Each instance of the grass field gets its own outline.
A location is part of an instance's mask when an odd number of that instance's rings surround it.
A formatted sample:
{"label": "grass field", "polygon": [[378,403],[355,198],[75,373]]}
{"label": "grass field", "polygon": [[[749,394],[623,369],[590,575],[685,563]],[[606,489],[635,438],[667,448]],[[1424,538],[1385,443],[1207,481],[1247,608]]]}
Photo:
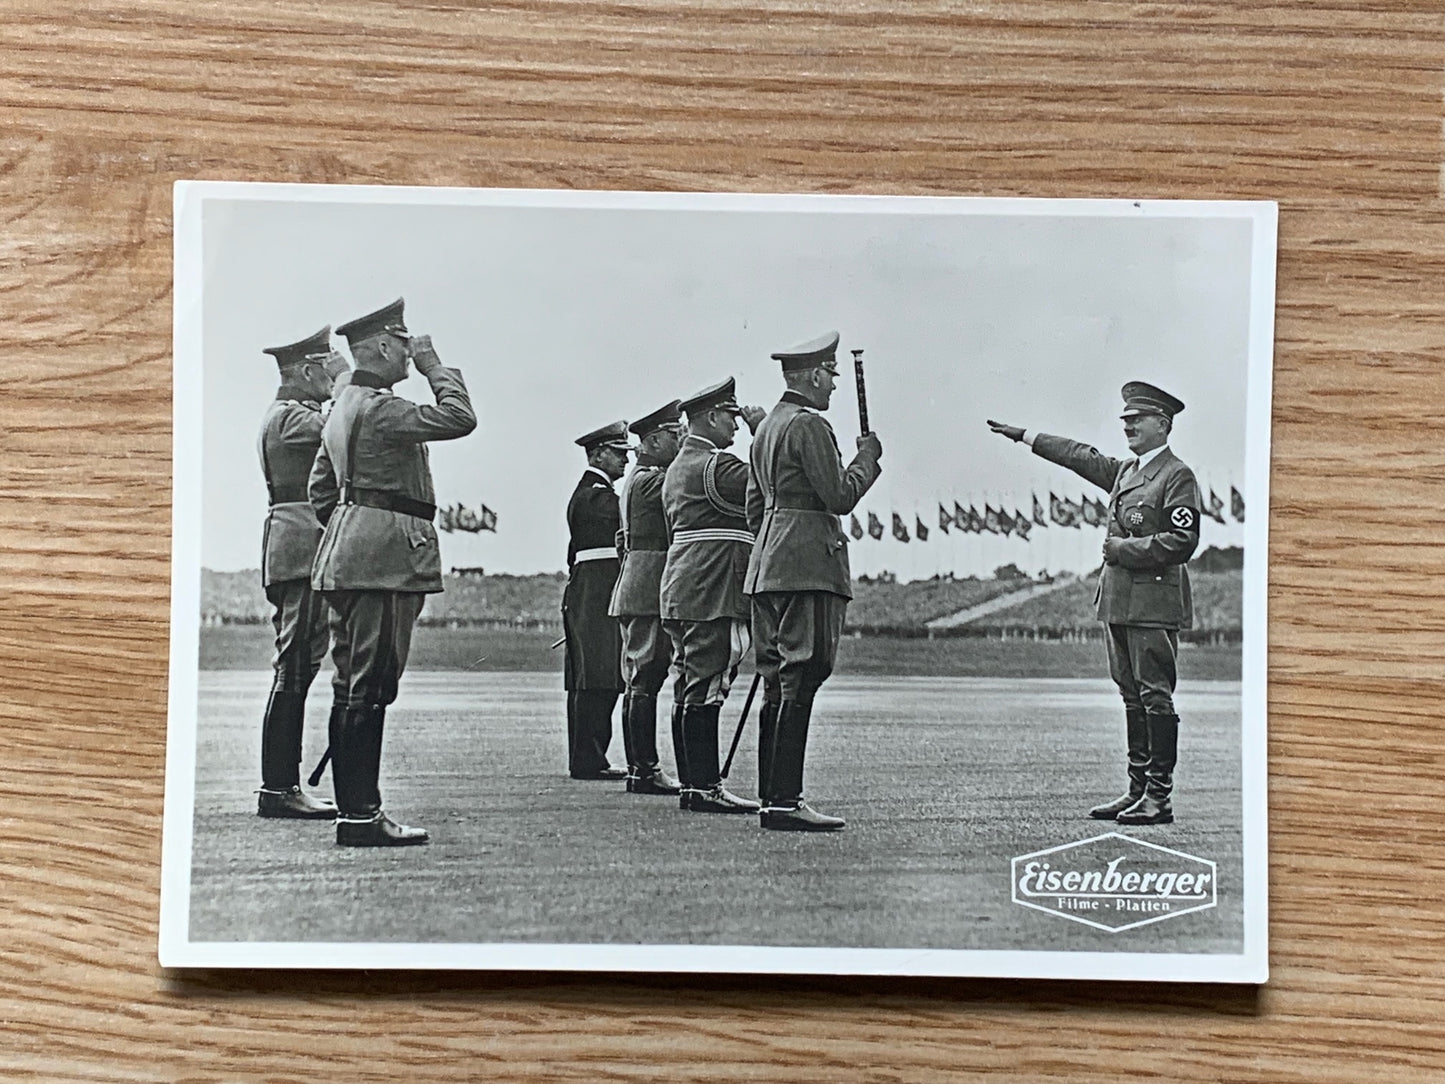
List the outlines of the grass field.
{"label": "grass field", "polygon": [[[935,640],[873,636],[849,636],[840,643],[837,673],[858,675],[954,677],[1097,677],[1108,673],[1103,641],[1081,642],[952,638]],[[478,673],[528,671],[561,674],[562,651],[548,649],[560,632],[421,626],[415,630],[410,667],[417,670],[466,670]],[[273,645],[270,624],[203,626],[200,635],[200,669],[205,670],[257,670],[269,667]],[[1179,662],[1181,681],[1239,680],[1240,646],[1182,644]],[[745,664],[744,677],[750,672],[750,658]]]}
{"label": "grass field", "polygon": [[[753,818],[682,814],[671,799],[627,795],[619,785],[565,779],[563,696],[558,673],[412,670],[389,717],[381,786],[389,811],[433,832],[429,847],[390,851],[340,850],[327,823],[263,821],[254,815],[260,724],[270,675],[262,668],[201,672],[190,930],[193,941],[545,942],[1202,952],[1238,952],[1241,947],[1240,691],[1237,682],[1185,679],[1177,697],[1183,720],[1174,825],[1122,831],[1219,863],[1218,907],[1112,935],[1011,903],[1010,858],[1102,834],[1116,826],[1087,820],[1082,811],[1122,789],[1122,712],[1094,657],[1087,678],[900,677],[847,671],[828,682],[818,700],[808,760],[808,792],[820,808],[849,818],[848,830],[828,837],[762,832]],[[731,777],[738,792],[755,794],[755,728],[750,724]],[[305,758],[308,770],[324,744],[325,674],[312,703]],[[725,743],[742,707],[739,689],[724,714]],[[659,733],[665,764],[674,763],[664,723]]]}

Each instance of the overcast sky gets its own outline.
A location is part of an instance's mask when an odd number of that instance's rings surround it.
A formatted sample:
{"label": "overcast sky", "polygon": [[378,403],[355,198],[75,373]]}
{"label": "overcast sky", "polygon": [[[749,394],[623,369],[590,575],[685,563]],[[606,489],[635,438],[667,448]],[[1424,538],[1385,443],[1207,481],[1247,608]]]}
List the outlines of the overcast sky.
{"label": "overcast sky", "polygon": [[[871,422],[884,443],[883,476],[859,508],[888,522],[894,510],[936,527],[938,501],[1030,507],[1032,494],[1078,497],[1088,484],[987,431],[986,417],[1072,436],[1124,457],[1119,388],[1127,379],[1151,380],[1186,401],[1170,445],[1226,503],[1231,484],[1244,491],[1246,397],[1251,307],[1252,218],[1096,205],[993,203],[986,201],[763,200],[614,196],[602,207],[484,205],[477,200],[527,201],[527,196],[392,190],[384,203],[366,201],[377,190],[332,188],[297,199],[207,197],[203,213],[203,565],[221,570],[257,567],[265,493],[256,453],[257,427],[278,383],[273,360],[260,352],[406,296],[409,328],[431,334],[445,364],[462,369],[479,416],[478,431],[463,440],[430,446],[439,503],[487,504],[500,516],[497,534],[442,534],[443,563],[522,573],[565,567],[564,508],[585,462],[573,438],[610,420],[635,417],[731,374],[742,402],[771,407],[783,388],[772,352],[837,328],[844,371],[829,415],[847,458],[859,431],[849,349],[865,348]],[[854,573],[893,569],[908,579],[947,570],[989,573],[998,564],[1080,570],[1097,565],[1103,529],[1068,530],[1036,528],[1031,541],[975,536],[908,544],[865,540],[853,546]],[[1241,544],[1244,529],[1205,521],[1202,545]],[[426,383],[414,374],[397,393],[429,402]],[[746,457],[746,430],[733,450]]]}

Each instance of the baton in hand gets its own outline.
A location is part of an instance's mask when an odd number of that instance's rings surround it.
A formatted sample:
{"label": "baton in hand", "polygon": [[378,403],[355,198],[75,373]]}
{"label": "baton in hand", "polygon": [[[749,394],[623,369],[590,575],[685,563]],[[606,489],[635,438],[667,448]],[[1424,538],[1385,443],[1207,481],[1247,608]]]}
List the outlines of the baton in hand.
{"label": "baton in hand", "polygon": [[870,433],[863,362],[863,349],[855,349],[851,351],[854,361],[854,371],[858,404],[860,431],[861,435],[866,436]]}
{"label": "baton in hand", "polygon": [[737,728],[728,755],[720,773],[720,780],[727,778],[757,691],[761,677],[761,672],[757,671],[751,684]]}

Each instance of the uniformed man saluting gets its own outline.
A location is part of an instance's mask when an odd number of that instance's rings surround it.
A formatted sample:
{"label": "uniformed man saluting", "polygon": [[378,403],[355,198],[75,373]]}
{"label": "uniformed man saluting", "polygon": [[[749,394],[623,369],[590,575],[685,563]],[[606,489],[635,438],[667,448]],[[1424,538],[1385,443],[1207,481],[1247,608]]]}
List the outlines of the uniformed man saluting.
{"label": "uniformed man saluting", "polygon": [[678,795],[680,785],[660,767],[656,743],[657,698],[672,660],[671,644],[660,618],[660,587],[668,545],[662,498],[664,472],[677,454],[681,437],[680,402],[675,400],[629,425],[629,430],[639,438],[636,465],[623,484],[619,500],[621,526],[617,536],[621,568],[607,613],[620,622],[624,690],[622,727],[628,766],[627,791],[641,794]]}
{"label": "uniformed man saluting", "polygon": [[838,333],[771,355],[780,362],[788,389],[757,431],[750,453],[752,480],[747,493],[747,521],[757,535],[744,587],[752,597],[752,638],[767,694],[758,732],[763,828],[825,832],[844,828],[844,820],[816,812],[803,799],[803,769],[814,694],[831,673],[852,590],[846,538],[839,516],[851,512],[880,474],[881,443],[875,433],[858,437],[856,456],[844,467],[832,428],[820,412],[828,408],[835,385]]}
{"label": "uniformed man saluting", "polygon": [[665,476],[662,496],[670,543],[661,584],[661,615],[678,661],[677,703],[683,705],[680,717],[675,714],[674,738],[682,782],[681,808],[695,812],[733,814],[758,812],[758,804],[731,794],[721,783],[718,744],[719,717],[740,662],[749,645],[749,604],[742,587],[754,537],[745,520],[748,466],[725,449],[733,443],[741,415],[753,430],[765,416],[760,408],[738,406],[732,377],[681,401],[689,432]]}
{"label": "uniformed man saluting", "polygon": [[[332,398],[333,381],[350,370],[342,356],[331,349],[329,325],[301,341],[263,350],[274,358],[280,372],[281,385],[262,422],[257,448],[270,499],[262,539],[262,579],[267,598],[272,606],[275,635],[274,680],[262,724],[261,761],[262,784],[258,796],[258,815],[270,818],[332,819],[337,811],[331,802],[310,796],[301,791],[299,770],[307,693],[325,655],[329,640],[325,601],[311,589],[310,575],[322,528],[309,502],[306,484],[321,441],[323,422],[321,403]],[[333,717],[346,706],[344,689],[332,705]]]}
{"label": "uniformed man saluting", "polygon": [[[325,593],[332,610],[333,657],[348,686],[347,709],[339,721],[333,718],[331,749],[337,806],[337,844],[348,846],[392,846],[427,843],[427,832],[394,823],[382,810],[378,781],[385,714],[395,697],[408,656],[412,632],[427,594],[443,590],[437,538],[432,522],[437,510],[425,442],[459,438],[473,431],[477,421],[460,371],[443,367],[427,335],[413,336],[405,326],[402,298],[336,330],[347,339],[357,367],[327,420],[310,481],[310,500],[326,529],[314,564],[312,587]],[[394,395],[390,388],[408,375],[409,361],[430,382],[436,405],[417,405]]]}
{"label": "uniformed man saluting", "polygon": [[1181,401],[1151,384],[1135,381],[1122,386],[1124,434],[1133,457],[1117,460],[1075,441],[989,421],[992,431],[1030,445],[1035,454],[1066,467],[1110,493],[1104,563],[1096,595],[1097,617],[1107,625],[1109,669],[1125,703],[1129,789],[1122,797],[1089,810],[1089,816],[1134,826],[1173,822],[1172,795],[1179,721],[1172,699],[1177,679],[1178,631],[1192,626],[1192,603],[1186,563],[1198,547],[1201,502],[1194,474],[1167,446],[1174,417],[1185,409]]}
{"label": "uniformed man saluting", "polygon": [[564,684],[567,694],[568,751],[569,773],[573,779],[608,780],[627,778],[627,771],[611,766],[606,756],[612,733],[612,713],[623,686],[621,671],[622,642],[619,622],[607,612],[620,569],[616,538],[620,525],[620,509],[613,483],[624,474],[630,448],[626,421],[617,421],[581,436],[574,442],[584,449],[588,464],[569,501],[566,516],[569,532],[567,559],[569,574],[561,605],[565,639]]}

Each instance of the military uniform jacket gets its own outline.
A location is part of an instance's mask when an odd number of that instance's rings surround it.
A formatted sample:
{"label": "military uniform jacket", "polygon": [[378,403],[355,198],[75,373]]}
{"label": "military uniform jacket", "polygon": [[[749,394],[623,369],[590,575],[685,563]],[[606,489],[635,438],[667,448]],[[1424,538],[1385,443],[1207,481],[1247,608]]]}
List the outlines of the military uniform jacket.
{"label": "military uniform jacket", "polygon": [[621,561],[621,570],[610,601],[609,614],[615,617],[656,616],[660,614],[660,587],[667,553],[668,541],[662,498],[665,469],[661,466],[639,464],[624,483],[619,500],[621,529],[616,537]]}
{"label": "military uniform jacket", "polygon": [[[436,532],[430,519],[382,508],[346,503],[342,485],[385,492],[428,504],[436,502],[425,442],[463,437],[474,430],[477,421],[460,372],[437,365],[425,374],[436,398],[436,405],[419,405],[394,395],[389,388],[371,387],[370,374],[359,370],[338,395],[325,425],[309,484],[311,504],[325,529],[311,575],[314,590],[379,590],[433,593],[443,590]],[[347,457],[354,446],[354,463]]]}
{"label": "military uniform jacket", "polygon": [[747,524],[745,505],[749,472],[746,463],[701,437],[689,434],[666,473],[663,488],[663,504],[670,542],[661,585],[661,616],[666,620],[707,621],[725,618],[747,620],[751,605],[742,590],[754,537]]}
{"label": "military uniform jacket", "polygon": [[263,526],[261,572],[264,586],[308,578],[323,531],[307,495],[308,478],[320,444],[324,420],[318,402],[301,398],[302,393],[283,384],[263,419],[258,439],[258,451],[268,491],[269,507]]}
{"label": "military uniform jacket", "polygon": [[620,624],[607,610],[620,571],[615,539],[620,527],[619,501],[610,481],[601,471],[590,467],[579,481],[569,501],[566,517],[570,535],[567,556],[569,576],[563,595],[564,629],[568,638],[564,685],[569,690],[622,690]]}
{"label": "military uniform jacket", "polygon": [[880,474],[877,458],[860,451],[845,468],[830,423],[800,397],[789,391],[760,425],[750,450],[752,477],[747,496],[747,519],[757,536],[744,586],[746,593],[824,591],[852,598],[847,541],[839,516],[851,512]]}
{"label": "military uniform jacket", "polygon": [[1037,455],[1071,469],[1089,481],[1110,492],[1108,536],[1121,539],[1117,564],[1104,564],[1095,597],[1098,619],[1106,623],[1170,629],[1186,629],[1192,626],[1192,597],[1186,564],[1199,543],[1201,499],[1194,473],[1166,447],[1138,472],[1133,470],[1136,459],[1116,459],[1102,454],[1094,448],[1063,437],[1038,434],[1032,447]]}

